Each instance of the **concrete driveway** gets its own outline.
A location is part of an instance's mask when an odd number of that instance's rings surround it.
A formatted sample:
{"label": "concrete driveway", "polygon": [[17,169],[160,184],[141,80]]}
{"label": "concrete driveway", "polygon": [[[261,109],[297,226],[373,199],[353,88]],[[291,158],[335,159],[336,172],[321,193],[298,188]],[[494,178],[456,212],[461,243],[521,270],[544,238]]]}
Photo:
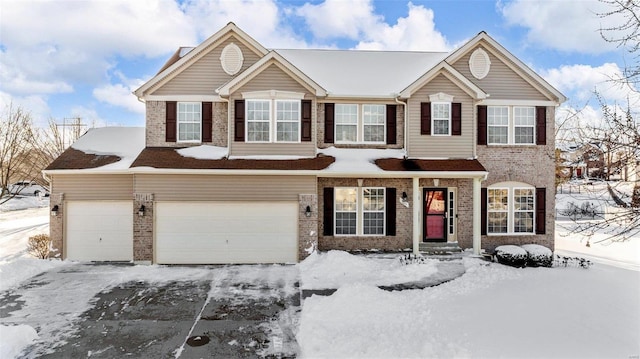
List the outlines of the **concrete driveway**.
{"label": "concrete driveway", "polygon": [[298,269],[294,266],[277,266],[257,265],[251,266],[183,267],[108,265],[71,263],[36,276],[16,289],[0,293],[0,324],[7,325],[27,324],[37,330],[39,337],[34,344],[23,351],[22,357],[63,358],[109,358],[129,356],[139,358],[192,358],[213,357],[236,358],[271,357],[296,357],[298,350],[293,330],[296,326],[300,309]]}

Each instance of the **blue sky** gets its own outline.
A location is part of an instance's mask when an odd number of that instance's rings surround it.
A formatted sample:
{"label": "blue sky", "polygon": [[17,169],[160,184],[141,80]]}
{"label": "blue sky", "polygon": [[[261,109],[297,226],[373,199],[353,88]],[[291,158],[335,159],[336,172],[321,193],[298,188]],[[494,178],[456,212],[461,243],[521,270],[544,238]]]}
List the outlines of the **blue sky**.
{"label": "blue sky", "polygon": [[598,28],[613,25],[621,19],[599,18],[597,14],[607,11],[606,5],[598,1],[513,0],[361,1],[334,0],[314,1],[265,0],[253,1],[158,0],[64,1],[0,0],[0,106],[12,103],[31,111],[36,123],[43,124],[51,117],[57,120],[79,116],[88,124],[138,126],[144,125],[144,106],[130,92],[152,77],[178,46],[195,46],[231,20],[267,48],[327,48],[398,50],[451,50],[480,32],[485,31],[570,98],[562,107],[570,109],[583,109],[584,117],[598,117],[599,110],[591,95],[596,88],[612,103],[623,103],[630,94],[634,102],[638,94],[609,84],[608,78],[618,76],[625,63],[634,60],[629,55],[602,40]]}

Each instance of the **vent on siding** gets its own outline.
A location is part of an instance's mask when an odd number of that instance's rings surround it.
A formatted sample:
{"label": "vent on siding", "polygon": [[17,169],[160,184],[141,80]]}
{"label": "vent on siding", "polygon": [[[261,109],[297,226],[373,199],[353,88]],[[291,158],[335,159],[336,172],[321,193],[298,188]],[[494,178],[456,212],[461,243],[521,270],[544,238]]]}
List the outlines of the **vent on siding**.
{"label": "vent on siding", "polygon": [[222,51],[220,59],[222,67],[225,72],[230,75],[234,75],[238,73],[242,67],[243,63],[243,55],[241,50],[235,43],[229,43]]}
{"label": "vent on siding", "polygon": [[491,63],[488,54],[482,49],[476,49],[470,57],[469,62],[469,67],[471,72],[474,77],[478,79],[482,79],[487,76],[489,72]]}

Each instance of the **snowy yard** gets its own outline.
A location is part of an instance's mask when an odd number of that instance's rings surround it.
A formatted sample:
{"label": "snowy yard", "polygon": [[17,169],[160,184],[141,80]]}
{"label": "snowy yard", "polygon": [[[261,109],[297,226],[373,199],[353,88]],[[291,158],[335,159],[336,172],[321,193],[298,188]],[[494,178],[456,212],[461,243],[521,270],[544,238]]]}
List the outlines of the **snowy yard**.
{"label": "snowy yard", "polygon": [[[315,254],[296,266],[252,266],[226,266],[217,268],[150,266],[93,267],[66,261],[46,261],[27,258],[25,247],[28,236],[47,231],[48,211],[47,207],[0,211],[0,297],[10,292],[21,293],[14,300],[21,308],[0,319],[0,358],[20,357],[21,349],[31,354],[33,346],[49,347],[74,335],[82,313],[96,305],[95,297],[102,292],[133,280],[145,281],[158,285],[179,281],[203,280],[211,283],[211,288],[218,286],[221,278],[233,277],[249,284],[262,283],[296,290],[295,282],[300,280],[300,289],[338,289],[330,296],[311,296],[302,302],[300,311],[280,313],[291,317],[280,323],[289,323],[298,343],[297,355],[301,357],[322,358],[456,357],[637,358],[640,352],[640,237],[621,243],[603,243],[586,247],[585,239],[574,234],[568,235],[569,222],[558,221],[556,246],[559,253],[589,257],[597,263],[590,268],[533,268],[517,269],[468,257],[455,260],[462,270],[459,277],[441,285],[420,290],[386,291],[378,286],[427,280],[436,276],[448,274],[441,260],[431,259],[422,264],[401,265],[397,257],[386,255],[356,256],[337,251]],[[81,280],[66,283],[65,289],[43,286],[44,291],[32,291],[21,286],[38,272],[77,271]],[[164,354],[179,357],[182,352],[178,346]],[[234,293],[248,298],[256,294],[249,289]],[[214,299],[222,293],[211,290],[206,300]],[[272,345],[263,354],[277,354]],[[559,203],[566,203],[567,198],[559,198]]]}

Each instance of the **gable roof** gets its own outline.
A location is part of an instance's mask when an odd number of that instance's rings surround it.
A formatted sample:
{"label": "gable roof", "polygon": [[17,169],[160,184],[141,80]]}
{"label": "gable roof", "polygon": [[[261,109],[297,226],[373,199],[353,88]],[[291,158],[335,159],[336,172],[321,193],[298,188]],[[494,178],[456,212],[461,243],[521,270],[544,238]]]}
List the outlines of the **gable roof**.
{"label": "gable roof", "polygon": [[499,52],[496,54],[494,50],[494,55],[500,55],[508,60],[504,63],[522,77],[526,81],[539,90],[541,89],[554,96],[559,104],[568,100],[561,92],[556,89],[529,67],[506,49],[490,36],[486,32],[482,31],[477,35],[462,46],[451,53],[443,60],[449,64],[453,64],[462,57],[477,46],[480,42],[485,42]]}
{"label": "gable roof", "polygon": [[301,49],[279,49],[275,51],[316,82],[326,90],[329,97],[341,97],[350,98],[359,97],[382,98],[394,98],[404,89],[427,71],[439,63],[448,54],[443,52],[418,52],[384,51],[336,50]]}
{"label": "gable roof", "polygon": [[442,74],[454,82],[458,82],[458,84],[463,84],[459,87],[462,89],[475,99],[485,99],[488,95],[480,88],[447,63],[443,61],[428,71],[400,92],[400,96],[406,98],[412,96],[414,92],[418,90],[427,83],[440,74]]}
{"label": "gable roof", "polygon": [[232,22],[231,22],[196,47],[188,51],[185,51],[191,48],[183,47],[179,48],[165,64],[159,73],[133,92],[139,98],[143,97],[145,92],[160,82],[165,81],[176,76],[200,57],[206,53],[205,50],[211,45],[230,34],[234,34],[246,45],[251,49],[262,56],[267,54],[268,50],[255,40],[239,28]]}
{"label": "gable roof", "polygon": [[236,88],[241,86],[263,71],[272,64],[280,64],[283,69],[289,72],[292,76],[306,85],[316,96],[321,97],[326,96],[326,90],[306,74],[297,68],[275,51],[271,51],[243,72],[215,91],[221,96],[228,96]]}

